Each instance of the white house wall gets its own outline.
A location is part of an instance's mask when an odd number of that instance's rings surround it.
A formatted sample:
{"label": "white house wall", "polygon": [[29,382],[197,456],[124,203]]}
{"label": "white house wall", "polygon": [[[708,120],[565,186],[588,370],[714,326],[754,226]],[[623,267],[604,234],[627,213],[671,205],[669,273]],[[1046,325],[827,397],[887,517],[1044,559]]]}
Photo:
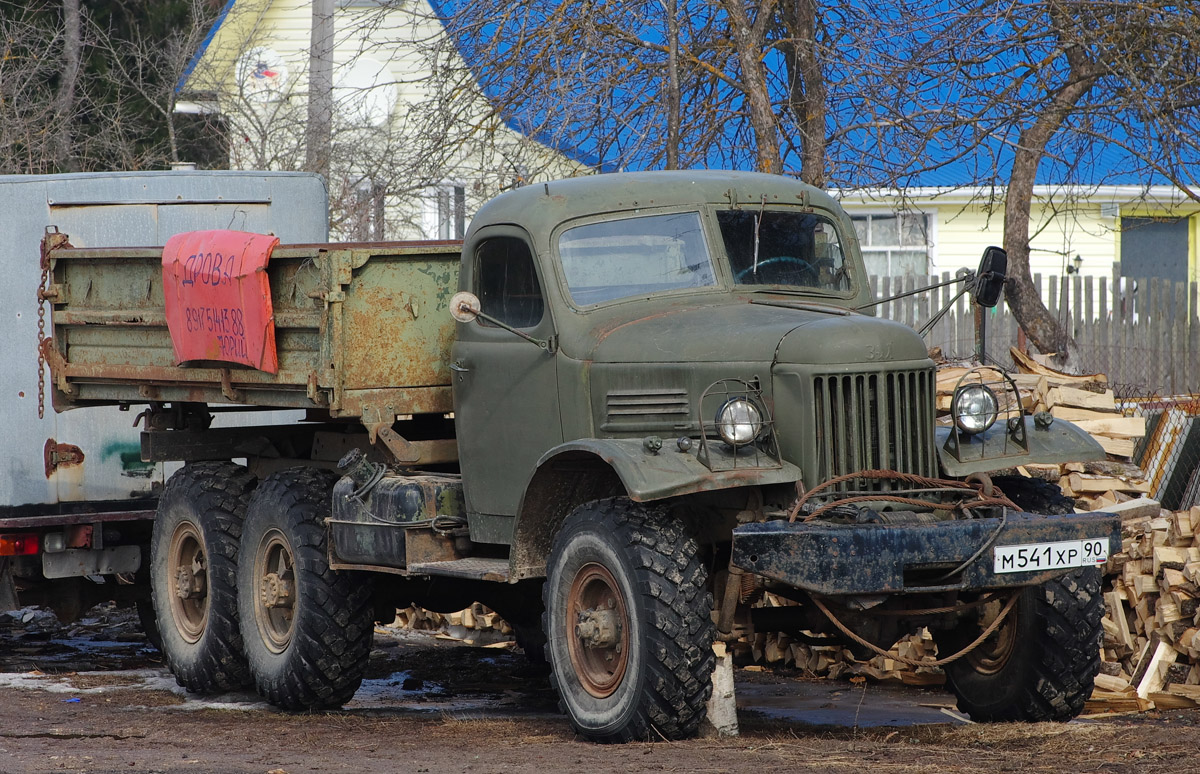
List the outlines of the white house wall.
{"label": "white house wall", "polygon": [[[330,192],[344,191],[343,202],[351,201],[357,180],[379,179],[381,169],[388,182],[386,238],[430,238],[437,219],[433,184],[464,187],[468,217],[484,201],[515,184],[588,173],[588,167],[515,131],[495,116],[425,0],[381,13],[378,6],[341,6],[335,9],[334,62],[335,101],[352,95],[343,82],[351,66],[372,59],[382,65],[377,87],[395,93],[392,114],[373,129],[361,120],[347,121],[345,111],[335,117],[334,159],[331,167]],[[311,3],[298,0],[240,0],[232,8],[189,80],[188,88],[218,93],[219,109],[234,122],[230,154],[233,168],[295,169],[304,162],[304,135],[312,13]],[[236,58],[256,47],[269,48],[284,65],[286,81],[274,100],[239,101]],[[449,107],[447,120],[428,122],[438,102]],[[435,77],[432,62],[434,46],[439,67]],[[345,238],[349,222],[336,231]]]}

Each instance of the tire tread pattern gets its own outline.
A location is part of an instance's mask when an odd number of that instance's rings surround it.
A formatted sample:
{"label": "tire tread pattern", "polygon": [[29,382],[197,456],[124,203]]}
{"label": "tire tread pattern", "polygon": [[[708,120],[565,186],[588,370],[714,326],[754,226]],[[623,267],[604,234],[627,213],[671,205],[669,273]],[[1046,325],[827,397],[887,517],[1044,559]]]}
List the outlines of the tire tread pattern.
{"label": "tire tread pattern", "polygon": [[1066,721],[1078,715],[1093,690],[1095,677],[1099,670],[1104,604],[1101,588],[1101,574],[1098,568],[1083,568],[1048,581],[1030,591],[1018,606],[1024,608],[1031,599],[1033,611],[1021,610],[1021,614],[1033,613],[1034,617],[1030,641],[1016,646],[1028,648],[1024,671],[1006,674],[1005,679],[1017,681],[1012,700],[1002,706],[982,706],[963,690],[956,678],[967,666],[964,661],[954,663],[948,671],[948,683],[957,696],[959,709],[977,721]]}
{"label": "tire tread pattern", "polygon": [[[216,693],[248,687],[252,680],[243,648],[237,610],[237,567],[239,543],[247,504],[258,480],[244,467],[230,462],[191,462],[171,476],[160,498],[160,510],[176,503],[194,508],[206,545],[209,605],[206,631],[197,646],[176,650],[169,635],[164,642],[164,656],[179,685],[190,691],[202,693]],[[161,528],[154,530],[151,554],[165,564],[158,551],[169,551],[169,546],[160,544],[171,537]],[[152,594],[155,616],[161,626],[171,625],[172,611],[159,609],[158,594]],[[156,579],[168,583],[166,593],[172,593],[174,578]]]}
{"label": "tire tread pattern", "polygon": [[[278,661],[277,668],[254,667],[256,690],[273,705],[292,710],[315,710],[341,707],[355,695],[365,673],[372,642],[374,614],[371,586],[367,579],[330,569],[327,557],[325,519],[329,512],[331,490],[336,474],[309,466],[281,471],[263,480],[252,501],[250,518],[256,519],[255,510],[265,508],[279,514],[285,523],[280,525],[292,542],[298,593],[308,595],[310,602],[296,612],[292,641],[284,653],[267,661]],[[244,623],[248,649],[265,650],[260,641],[256,622],[249,620]],[[253,537],[247,533],[247,578],[253,575]]]}
{"label": "tire tread pattern", "polygon": [[[646,660],[648,671],[641,709],[626,727],[607,735],[596,735],[576,726],[577,731],[591,740],[604,743],[623,743],[661,738],[676,740],[694,736],[706,714],[706,703],[712,691],[711,675],[716,662],[712,646],[716,628],[711,618],[712,596],[707,587],[707,572],[698,555],[697,544],[665,507],[637,505],[625,498],[611,498],[592,502],[573,513],[557,538],[551,554],[556,553],[572,519],[582,517],[603,525],[634,559],[638,588],[646,603]],[[544,630],[550,632],[548,584],[545,586]],[[564,692],[554,669],[550,678],[561,698]],[[570,715],[566,704],[560,699],[560,710]]]}

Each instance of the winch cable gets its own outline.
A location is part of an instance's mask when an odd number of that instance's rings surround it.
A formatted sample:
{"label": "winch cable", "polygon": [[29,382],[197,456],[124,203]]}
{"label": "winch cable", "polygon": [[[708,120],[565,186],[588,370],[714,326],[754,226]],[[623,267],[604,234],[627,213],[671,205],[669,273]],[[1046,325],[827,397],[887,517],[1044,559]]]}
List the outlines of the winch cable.
{"label": "winch cable", "polygon": [[982,556],[987,550],[993,546],[1007,525],[1007,507],[1003,507],[1001,513],[1001,517],[998,524],[989,537],[979,548],[976,552],[953,569],[931,580],[930,583],[934,584],[947,581],[964,570]]}
{"label": "winch cable", "polygon": [[[968,509],[989,505],[1000,505],[1019,511],[1019,507],[997,489],[992,488],[991,493],[985,492],[986,482],[971,483],[947,479],[938,479],[890,470],[864,470],[833,478],[813,488],[800,497],[789,513],[788,522],[795,522],[805,504],[815,495],[821,491],[845,482],[857,479],[891,480],[926,487],[935,487],[975,498],[948,505],[951,509],[964,511]],[[935,508],[941,504],[918,498],[882,493],[877,494],[849,497],[834,500],[805,516],[804,522],[812,521],[833,508],[856,502],[895,502],[925,508]]]}
{"label": "winch cable", "polygon": [[834,626],[847,636],[877,654],[914,667],[924,667],[941,666],[951,663],[968,654],[977,648],[996,631],[1015,605],[1020,596],[1020,590],[1016,590],[1012,595],[995,619],[975,640],[958,652],[944,658],[933,661],[922,661],[901,656],[885,650],[858,635],[841,622],[820,599],[814,596],[810,598]]}
{"label": "winch cable", "polygon": [[[892,480],[923,487],[931,487],[955,495],[973,498],[948,505],[950,509],[967,513],[969,509],[990,505],[1002,506],[1000,522],[987,539],[970,557],[936,580],[944,580],[954,576],[975,561],[995,543],[1007,524],[1007,509],[1022,510],[988,481],[972,482],[932,478],[889,470],[865,470],[833,478],[805,493],[790,510],[788,521],[794,523],[803,507],[815,494],[844,482],[859,479]],[[813,602],[839,631],[875,653],[911,666],[942,666],[963,657],[978,647],[996,631],[1015,605],[1020,591],[1013,594],[994,621],[970,644],[955,654],[932,662],[915,660],[892,654],[858,635],[841,622],[819,598],[812,597]],[[805,523],[814,520],[835,507],[856,502],[894,502],[925,508],[935,508],[942,504],[919,498],[880,493],[836,499],[805,516]],[[994,595],[975,602],[941,608],[909,611],[877,611],[878,615],[927,615],[954,612],[994,601]]]}
{"label": "winch cable", "polygon": [[973,601],[929,608],[881,609],[870,608],[860,611],[865,615],[869,615],[885,617],[903,617],[926,616],[965,611],[1000,599],[1000,593],[984,595]]}

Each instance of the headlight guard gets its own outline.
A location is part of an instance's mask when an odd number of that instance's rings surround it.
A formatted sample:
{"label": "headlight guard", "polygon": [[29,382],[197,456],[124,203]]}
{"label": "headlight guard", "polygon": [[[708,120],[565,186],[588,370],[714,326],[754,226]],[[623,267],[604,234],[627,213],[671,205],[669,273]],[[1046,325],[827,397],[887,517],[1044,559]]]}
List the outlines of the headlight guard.
{"label": "headlight guard", "polygon": [[713,471],[743,468],[780,468],[780,456],[772,417],[763,398],[762,389],[757,379],[749,380],[731,378],[718,380],[708,387],[700,397],[699,412],[701,436],[698,458]]}

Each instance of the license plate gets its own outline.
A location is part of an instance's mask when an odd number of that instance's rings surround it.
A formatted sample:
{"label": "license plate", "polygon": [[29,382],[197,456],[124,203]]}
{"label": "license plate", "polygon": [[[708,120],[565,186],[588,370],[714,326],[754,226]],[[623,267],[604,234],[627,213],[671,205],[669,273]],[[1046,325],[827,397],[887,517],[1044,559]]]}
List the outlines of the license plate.
{"label": "license plate", "polygon": [[1108,540],[1104,538],[1045,543],[998,546],[994,549],[994,573],[1032,572],[1067,568],[1096,566],[1104,563],[1108,556]]}

